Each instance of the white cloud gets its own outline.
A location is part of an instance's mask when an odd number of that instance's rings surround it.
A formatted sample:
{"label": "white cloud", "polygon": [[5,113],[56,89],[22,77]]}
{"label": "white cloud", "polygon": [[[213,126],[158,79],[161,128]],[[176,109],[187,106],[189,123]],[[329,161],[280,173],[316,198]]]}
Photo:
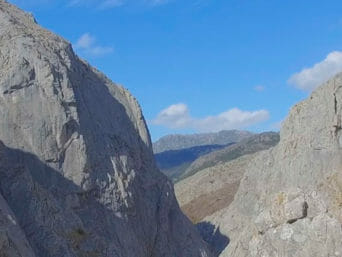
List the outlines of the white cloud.
{"label": "white cloud", "polygon": [[112,53],[113,52],[113,48],[111,47],[107,47],[96,45],[96,38],[88,33],[85,33],[80,37],[74,45],[75,49],[78,50],[79,50],[88,55],[91,55],[97,57]]}
{"label": "white cloud", "polygon": [[254,87],[254,90],[260,92],[264,91],[265,89],[265,87],[261,85],[258,85]]}
{"label": "white cloud", "polygon": [[75,45],[75,48],[80,48],[82,49],[89,48],[95,43],[96,39],[88,33],[86,33],[84,34],[80,37]]}
{"label": "white cloud", "polygon": [[305,68],[301,71],[293,75],[289,78],[288,83],[302,90],[311,91],[337,73],[342,71],[342,52],[338,51],[334,51],[329,53],[326,58],[322,61],[313,65],[313,66],[309,68]]}
{"label": "white cloud", "polygon": [[181,103],[177,104],[174,104],[163,110],[157,115],[156,119],[153,120],[153,124],[158,125],[162,125],[173,129],[182,128],[188,127],[192,120],[190,116],[188,108],[185,104]]}
{"label": "white cloud", "polygon": [[152,124],[164,126],[173,129],[193,129],[197,131],[203,132],[207,132],[224,130],[246,128],[269,119],[269,113],[267,110],[247,111],[243,111],[237,108],[234,108],[214,116],[208,116],[203,118],[199,118],[191,117],[189,110],[186,104],[180,103],[169,106],[160,112],[157,116],[152,122]]}

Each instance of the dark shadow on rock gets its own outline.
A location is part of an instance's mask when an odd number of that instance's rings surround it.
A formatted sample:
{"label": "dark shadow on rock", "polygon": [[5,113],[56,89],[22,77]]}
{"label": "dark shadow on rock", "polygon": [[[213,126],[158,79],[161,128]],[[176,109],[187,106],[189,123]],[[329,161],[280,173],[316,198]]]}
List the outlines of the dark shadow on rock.
{"label": "dark shadow on rock", "polygon": [[[35,155],[18,149],[14,149],[6,146],[0,141],[0,192],[14,213],[30,244],[37,256],[55,257],[68,256],[71,251],[80,256],[119,256],[118,251],[126,256],[131,256],[139,241],[138,232],[134,230],[136,224],[128,224],[124,213],[117,213],[111,208],[100,202],[96,193],[85,191],[70,180],[66,178],[57,170],[44,163]],[[135,249],[143,257],[144,251],[142,247],[140,252]],[[107,255],[109,251],[113,255]]]}
{"label": "dark shadow on rock", "polygon": [[[0,192],[14,213],[32,248],[37,256],[62,256],[67,253],[68,249],[74,247],[66,240],[60,240],[58,235],[63,231],[66,237],[76,231],[84,231],[85,229],[83,225],[73,212],[71,208],[65,208],[67,195],[75,195],[81,191],[73,182],[63,177],[60,173],[43,162],[36,156],[30,153],[17,149],[9,148],[0,141]],[[51,248],[55,250],[50,251]]]}
{"label": "dark shadow on rock", "polygon": [[230,240],[229,239],[226,235],[224,235],[220,232],[220,228],[210,223],[205,221],[197,224],[196,225],[197,228],[204,241],[207,242],[210,247],[211,250],[215,257],[218,257],[228,245]]}
{"label": "dark shadow on rock", "polygon": [[[141,194],[134,207],[120,211],[99,201],[99,193],[93,190],[86,191],[72,181],[63,176],[59,170],[51,167],[46,163],[42,161],[34,154],[6,146],[0,141],[0,192],[14,213],[32,248],[37,256],[52,257],[69,256],[70,252],[74,252],[78,256],[151,256],[152,249],[146,248],[140,242],[153,242],[159,229],[158,223],[163,222],[158,220],[171,215],[176,215],[170,220],[183,220],[170,225],[170,230],[176,230],[181,228],[174,226],[183,223],[185,228],[190,225],[179,211],[176,201],[168,202],[170,198],[159,189],[137,187]],[[156,218],[148,224],[146,214]],[[146,222],[142,227],[141,222]],[[169,224],[169,220],[164,222]],[[176,206],[167,206],[171,204]]]}

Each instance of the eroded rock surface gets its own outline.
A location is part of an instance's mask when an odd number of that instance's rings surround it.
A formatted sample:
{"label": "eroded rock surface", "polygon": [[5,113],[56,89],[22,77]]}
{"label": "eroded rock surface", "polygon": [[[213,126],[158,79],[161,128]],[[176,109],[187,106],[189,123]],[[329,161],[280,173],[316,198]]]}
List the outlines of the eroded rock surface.
{"label": "eroded rock surface", "polygon": [[[205,244],[191,224],[180,211],[174,195],[172,184],[159,172],[154,163],[150,138],[140,107],[127,90],[113,83],[102,74],[77,57],[68,42],[37,25],[31,16],[4,1],[0,0],[0,141],[0,176],[1,208],[7,203],[7,213],[13,213],[14,229],[20,236],[13,241],[16,250],[5,248],[12,236],[1,236],[0,256],[68,257],[81,256],[94,257],[98,256],[119,257],[172,257],[176,256],[199,257],[211,256]],[[5,220],[5,231],[10,231],[12,225]]]}
{"label": "eroded rock surface", "polygon": [[249,256],[282,257],[298,256],[305,257],[342,256],[342,171],[342,143],[341,130],[342,94],[342,73],[338,75],[320,87],[306,100],[301,102],[292,108],[289,116],[283,124],[280,143],[274,148],[257,155],[251,162],[243,179],[233,202],[229,207],[205,219],[219,226],[221,232],[229,237],[230,243],[220,256],[238,257]]}

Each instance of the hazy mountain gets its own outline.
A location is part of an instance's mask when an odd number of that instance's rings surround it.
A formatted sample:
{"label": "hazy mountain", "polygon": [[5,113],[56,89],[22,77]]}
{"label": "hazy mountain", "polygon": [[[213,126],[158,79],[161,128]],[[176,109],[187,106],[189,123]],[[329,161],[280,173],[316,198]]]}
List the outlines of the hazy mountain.
{"label": "hazy mountain", "polygon": [[224,148],[201,156],[191,163],[191,164],[183,173],[180,178],[184,178],[192,175],[199,171],[212,166],[217,165],[215,164],[226,162],[247,154],[251,154],[259,151],[267,149],[276,145],[279,141],[279,133],[273,132],[266,132],[258,134],[248,137],[240,142],[224,147]]}
{"label": "hazy mountain", "polygon": [[247,131],[231,130],[226,130],[215,133],[190,134],[188,135],[168,135],[161,138],[153,144],[153,150],[155,154],[166,151],[172,150],[176,150],[190,148],[195,146],[210,145],[226,145],[232,143],[238,142],[252,135],[252,133]]}
{"label": "hazy mountain", "polygon": [[225,147],[224,145],[203,145],[184,149],[167,151],[155,154],[156,161],[158,166],[162,172],[174,181],[177,181],[178,179],[184,172],[192,163],[194,161],[201,156]]}
{"label": "hazy mountain", "polygon": [[[223,131],[216,133],[211,133],[187,135],[169,135],[162,138],[153,144],[155,151],[155,156],[159,169],[175,182],[177,182],[183,175],[183,174],[195,160],[199,157],[226,147],[254,135],[250,132],[244,131],[230,130],[232,131]],[[167,150],[160,152],[161,149],[174,149],[172,150]]]}

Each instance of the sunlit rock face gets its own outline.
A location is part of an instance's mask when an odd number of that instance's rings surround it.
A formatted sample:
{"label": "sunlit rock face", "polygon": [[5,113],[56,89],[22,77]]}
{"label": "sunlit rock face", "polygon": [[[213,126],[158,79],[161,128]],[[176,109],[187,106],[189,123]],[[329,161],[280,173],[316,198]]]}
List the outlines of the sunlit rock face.
{"label": "sunlit rock face", "polygon": [[338,74],[320,87],[307,99],[294,106],[282,126],[280,143],[274,148],[257,155],[250,163],[233,202],[229,207],[205,219],[219,226],[221,233],[229,237],[230,242],[221,255],[233,257],[252,256],[286,257],[294,256],[307,257],[342,256],[342,232],[341,228],[342,220],[342,149],[341,124],[342,102],[342,74]]}
{"label": "sunlit rock face", "polygon": [[127,257],[172,257],[176,256],[197,257],[212,256],[197,232],[180,211],[174,196],[172,184],[159,172],[154,163],[150,138],[140,107],[132,95],[122,87],[114,84],[102,74],[75,55],[70,44],[63,39],[37,25],[33,17],[4,1],[0,0],[0,194],[0,256],[51,257],[94,256]]}

